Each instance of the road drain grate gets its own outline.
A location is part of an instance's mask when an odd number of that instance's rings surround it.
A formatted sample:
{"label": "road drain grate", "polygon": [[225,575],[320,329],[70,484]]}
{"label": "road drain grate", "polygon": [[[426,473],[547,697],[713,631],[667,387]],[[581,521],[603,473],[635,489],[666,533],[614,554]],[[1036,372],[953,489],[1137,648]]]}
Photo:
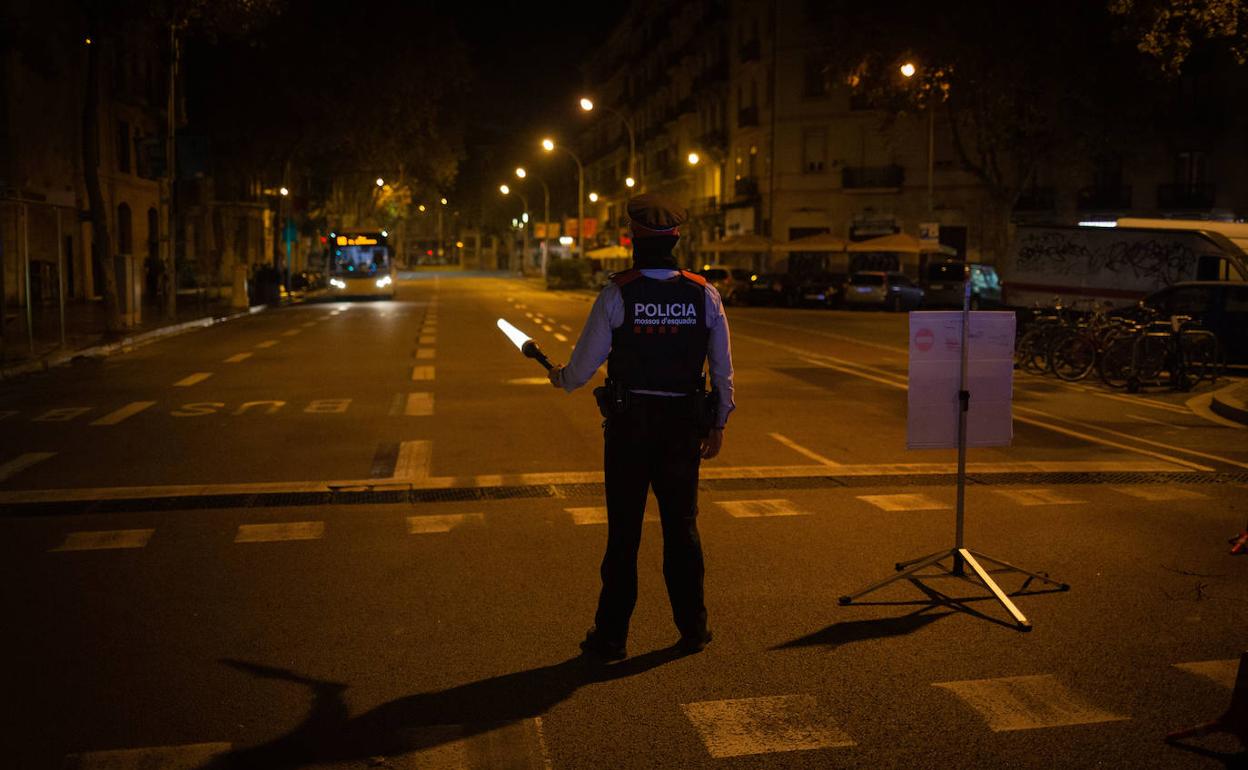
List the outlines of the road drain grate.
{"label": "road drain grate", "polygon": [[[0,516],[45,516],[102,513],[129,513],[260,507],[287,507],[331,505],[408,504],[482,501],[533,498],[602,498],[605,489],[601,483],[553,484],[438,489],[339,490],[318,492],[258,493],[30,503],[0,504]],[[1006,486],[1183,484],[1187,485],[1248,484],[1248,472],[1061,472],[981,473],[968,475],[968,484],[980,486]],[[953,474],[923,475],[870,475],[838,476],[831,474],[807,477],[772,477],[701,480],[700,489],[709,492],[765,490],[927,486],[951,486],[957,481]]]}

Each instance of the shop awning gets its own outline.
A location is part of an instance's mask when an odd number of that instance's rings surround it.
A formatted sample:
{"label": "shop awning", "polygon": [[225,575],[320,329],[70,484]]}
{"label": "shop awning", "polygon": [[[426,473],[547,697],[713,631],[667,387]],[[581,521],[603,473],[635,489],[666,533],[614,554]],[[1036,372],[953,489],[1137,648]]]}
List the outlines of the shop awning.
{"label": "shop awning", "polygon": [[730,236],[721,240],[703,245],[699,250],[717,253],[744,252],[769,252],[773,247],[772,241],[766,237],[750,233]]}
{"label": "shop awning", "polygon": [[918,254],[923,253],[939,253],[951,255],[956,255],[956,250],[946,245],[924,242],[911,235],[901,233],[883,236],[863,241],[849,243],[846,250],[853,253],[877,252]]}
{"label": "shop awning", "polygon": [[848,244],[845,240],[828,233],[820,233],[775,245],[774,250],[781,252],[845,252]]}

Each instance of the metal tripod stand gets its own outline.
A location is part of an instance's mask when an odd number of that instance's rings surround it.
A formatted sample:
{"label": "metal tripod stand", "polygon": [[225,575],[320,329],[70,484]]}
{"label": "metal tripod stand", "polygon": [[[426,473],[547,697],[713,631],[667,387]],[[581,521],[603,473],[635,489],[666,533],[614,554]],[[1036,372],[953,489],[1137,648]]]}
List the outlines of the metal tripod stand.
{"label": "metal tripod stand", "polygon": [[[841,605],[847,605],[860,597],[901,580],[934,575],[918,575],[920,571],[930,567],[940,568],[943,574],[960,578],[986,587],[1013,618],[1020,630],[1029,631],[1032,625],[991,576],[991,572],[1014,572],[1027,576],[1027,583],[1034,579],[1055,587],[1062,591],[1069,590],[1069,585],[1051,579],[1044,575],[1029,571],[966,547],[964,541],[965,487],[966,476],[967,424],[970,396],[967,389],[968,377],[970,302],[970,269],[964,266],[959,389],[959,415],[957,441],[956,534],[953,548],[895,564],[896,574],[871,584],[858,591],[838,598]],[[985,569],[981,561],[1000,568],[996,570]],[[948,567],[943,564],[947,559],[951,562]]]}

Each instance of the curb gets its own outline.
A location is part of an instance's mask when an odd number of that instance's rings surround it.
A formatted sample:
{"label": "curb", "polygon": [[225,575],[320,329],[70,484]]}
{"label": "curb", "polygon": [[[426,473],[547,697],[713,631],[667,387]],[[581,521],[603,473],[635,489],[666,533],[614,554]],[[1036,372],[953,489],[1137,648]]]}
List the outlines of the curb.
{"label": "curb", "polygon": [[270,306],[262,304],[250,307],[246,310],[224,316],[207,317],[163,327],[124,338],[119,341],[71,351],[58,351],[37,360],[30,361],[0,369],[0,381],[5,381],[29,374],[48,370],[53,367],[63,365],[81,357],[106,357],[116,353],[128,351],[170,337],[244,317],[266,310]]}
{"label": "curb", "polygon": [[1240,382],[1213,393],[1209,407],[1214,413],[1224,418],[1243,424],[1248,425],[1248,403],[1245,402],[1244,395],[1248,395],[1248,382]]}

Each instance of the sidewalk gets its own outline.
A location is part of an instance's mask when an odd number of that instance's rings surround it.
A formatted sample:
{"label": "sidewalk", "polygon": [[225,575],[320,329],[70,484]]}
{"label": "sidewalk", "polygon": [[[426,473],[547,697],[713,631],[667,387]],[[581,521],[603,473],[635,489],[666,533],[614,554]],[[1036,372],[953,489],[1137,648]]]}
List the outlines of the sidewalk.
{"label": "sidewalk", "polygon": [[1248,380],[1244,380],[1213,393],[1210,408],[1213,412],[1224,418],[1248,425]]}
{"label": "sidewalk", "polygon": [[237,315],[255,311],[264,308],[234,309],[229,291],[208,290],[203,292],[192,290],[179,292],[176,319],[167,321],[161,317],[159,309],[149,303],[143,306],[143,318],[140,324],[110,337],[105,331],[105,309],[102,301],[75,301],[65,307],[65,345],[61,346],[61,324],[58,307],[54,304],[32,308],[33,341],[27,330],[25,309],[12,307],[4,321],[3,336],[0,340],[0,380],[58,365],[78,355],[101,355],[151,339],[210,324]]}

